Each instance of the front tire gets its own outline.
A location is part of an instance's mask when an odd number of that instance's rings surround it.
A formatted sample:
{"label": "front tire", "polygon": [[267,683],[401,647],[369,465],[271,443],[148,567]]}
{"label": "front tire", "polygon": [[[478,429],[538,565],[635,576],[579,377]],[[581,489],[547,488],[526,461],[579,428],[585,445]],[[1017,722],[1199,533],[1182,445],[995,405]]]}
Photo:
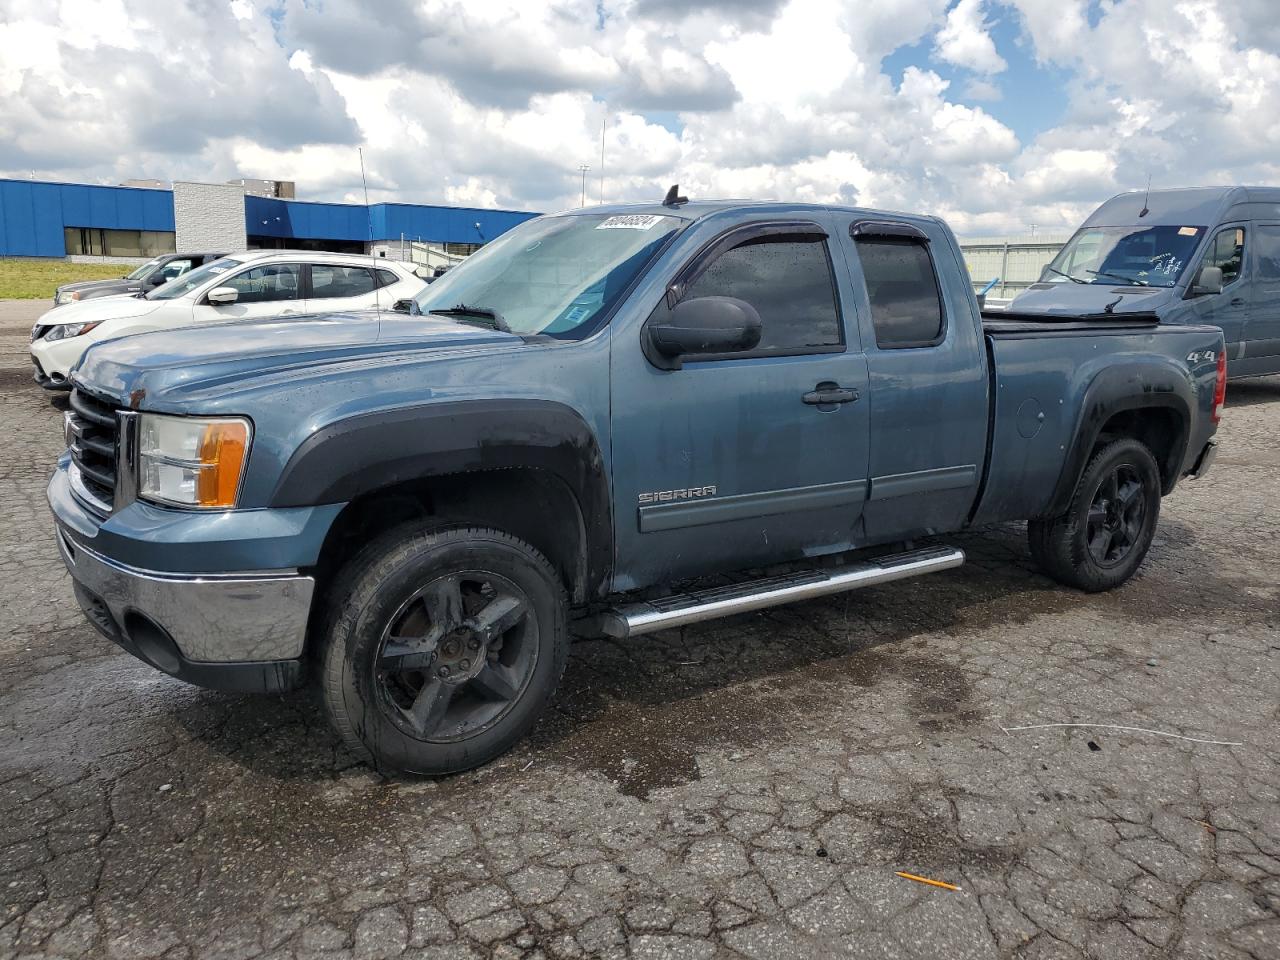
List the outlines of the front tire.
{"label": "front tire", "polygon": [[1158,466],[1149,449],[1137,439],[1124,438],[1109,443],[1094,454],[1082,474],[1067,511],[1055,518],[1032,520],[1027,526],[1032,557],[1046,574],[1062,583],[1090,593],[1113,589],[1128,581],[1141,565],[1151,545],[1159,514],[1162,488]]}
{"label": "front tire", "polygon": [[325,712],[350,749],[383,772],[428,775],[456,773],[486,763],[506,751],[529,731],[555,691],[568,657],[567,600],[554,568],[533,547],[501,531],[481,528],[442,529],[413,524],[388,532],[356,555],[336,577],[321,662],[320,685]]}

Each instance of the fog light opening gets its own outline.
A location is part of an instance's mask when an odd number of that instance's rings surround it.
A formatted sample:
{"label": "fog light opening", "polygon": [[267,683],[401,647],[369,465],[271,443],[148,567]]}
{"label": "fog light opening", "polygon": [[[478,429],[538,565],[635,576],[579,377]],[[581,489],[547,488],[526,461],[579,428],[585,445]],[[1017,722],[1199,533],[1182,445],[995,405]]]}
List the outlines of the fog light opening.
{"label": "fog light opening", "polygon": [[175,675],[180,671],[182,662],[181,656],[175,643],[166,631],[152,620],[139,612],[130,610],[125,616],[124,629],[139,655],[152,665],[168,674]]}

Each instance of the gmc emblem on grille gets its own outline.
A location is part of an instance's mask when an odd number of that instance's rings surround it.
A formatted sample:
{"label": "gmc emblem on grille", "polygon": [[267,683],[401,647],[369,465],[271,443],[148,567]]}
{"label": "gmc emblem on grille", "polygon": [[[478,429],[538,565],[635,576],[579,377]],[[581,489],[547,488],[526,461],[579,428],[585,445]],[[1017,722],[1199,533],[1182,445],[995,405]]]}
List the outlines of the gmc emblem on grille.
{"label": "gmc emblem on grille", "polygon": [[639,494],[638,501],[640,506],[649,505],[658,503],[700,498],[716,495],[716,485],[705,485],[695,487],[643,493]]}

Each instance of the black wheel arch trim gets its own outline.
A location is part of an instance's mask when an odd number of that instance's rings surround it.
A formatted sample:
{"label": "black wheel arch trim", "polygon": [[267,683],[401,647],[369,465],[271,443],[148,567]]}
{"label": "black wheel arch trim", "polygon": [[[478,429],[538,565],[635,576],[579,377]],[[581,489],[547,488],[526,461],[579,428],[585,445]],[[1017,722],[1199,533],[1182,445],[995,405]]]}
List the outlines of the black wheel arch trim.
{"label": "black wheel arch trim", "polygon": [[585,583],[587,597],[603,596],[611,579],[614,549],[610,491],[604,460],[596,436],[581,415],[567,405],[553,401],[523,399],[449,401],[360,414],[321,427],[300,444],[286,464],[269,499],[269,506],[279,508],[349,502],[366,494],[408,482],[473,473],[525,468],[546,471],[565,483],[577,502],[586,536]]}
{"label": "black wheel arch trim", "polygon": [[1162,460],[1154,450],[1161,473],[1162,493],[1168,495],[1177,481],[1190,437],[1193,412],[1197,403],[1195,392],[1185,373],[1174,366],[1154,362],[1126,364],[1105,369],[1097,374],[1086,389],[1077,419],[1074,437],[1045,517],[1057,516],[1067,509],[1076,485],[1086,466],[1103,428],[1115,415],[1132,411],[1161,409],[1172,411],[1179,428],[1167,456]]}

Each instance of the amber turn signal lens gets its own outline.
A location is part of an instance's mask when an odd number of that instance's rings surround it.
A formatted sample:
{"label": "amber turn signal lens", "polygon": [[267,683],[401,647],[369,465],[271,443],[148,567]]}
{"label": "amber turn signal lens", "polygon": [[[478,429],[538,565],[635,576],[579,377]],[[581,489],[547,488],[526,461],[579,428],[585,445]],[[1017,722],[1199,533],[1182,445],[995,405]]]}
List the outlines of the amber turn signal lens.
{"label": "amber turn signal lens", "polygon": [[202,465],[196,479],[196,499],[199,506],[229,508],[235,505],[237,491],[248,446],[248,427],[243,421],[232,420],[210,423],[205,429],[199,445],[199,459]]}

